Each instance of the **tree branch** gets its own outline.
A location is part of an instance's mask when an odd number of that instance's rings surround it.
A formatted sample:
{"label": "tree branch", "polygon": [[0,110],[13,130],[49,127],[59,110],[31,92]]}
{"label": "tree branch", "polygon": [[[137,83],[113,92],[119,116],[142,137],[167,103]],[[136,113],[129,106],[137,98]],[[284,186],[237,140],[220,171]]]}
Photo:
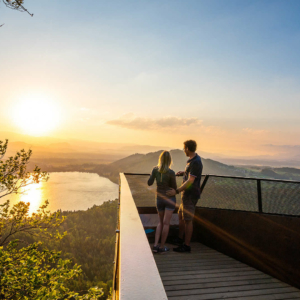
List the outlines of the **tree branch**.
{"label": "tree branch", "polygon": [[14,2],[13,2],[10,0],[3,0],[3,3],[8,7],[12,9],[17,10],[21,12],[26,12],[32,17],[33,17],[33,13],[32,15],[22,4],[20,0],[14,0]]}

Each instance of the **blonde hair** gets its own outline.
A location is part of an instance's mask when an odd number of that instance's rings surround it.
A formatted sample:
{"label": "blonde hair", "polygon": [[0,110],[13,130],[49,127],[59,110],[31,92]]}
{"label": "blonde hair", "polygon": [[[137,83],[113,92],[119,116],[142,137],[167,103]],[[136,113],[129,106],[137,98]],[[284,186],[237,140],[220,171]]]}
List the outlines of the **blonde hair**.
{"label": "blonde hair", "polygon": [[169,169],[172,163],[172,160],[171,155],[169,151],[163,151],[160,155],[158,162],[158,171],[161,173],[166,173]]}

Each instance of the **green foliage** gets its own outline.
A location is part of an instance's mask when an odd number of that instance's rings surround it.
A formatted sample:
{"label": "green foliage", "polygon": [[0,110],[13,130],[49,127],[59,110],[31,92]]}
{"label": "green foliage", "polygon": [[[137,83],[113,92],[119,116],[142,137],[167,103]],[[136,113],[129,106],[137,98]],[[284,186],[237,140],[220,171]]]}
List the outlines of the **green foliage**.
{"label": "green foliage", "polygon": [[19,247],[19,240],[11,238],[13,237],[24,236],[23,242],[26,242],[26,237],[30,236],[39,239],[42,237],[51,237],[47,241],[61,240],[65,233],[61,234],[58,230],[55,234],[52,233],[62,222],[64,218],[61,218],[59,212],[52,214],[45,210],[47,205],[42,206],[36,214],[28,215],[29,205],[21,202],[9,209],[9,201],[1,205],[2,209],[0,213],[1,218],[0,237],[0,271],[1,275],[0,280],[0,299],[69,299],[72,297],[75,299],[98,299],[103,293],[101,289],[96,288],[92,288],[84,295],[80,296],[69,288],[68,284],[77,278],[81,274],[82,270],[77,264],[71,265],[71,260],[67,259],[61,259],[61,253],[54,250],[48,250],[42,247],[42,242],[35,242],[25,247]]}
{"label": "green foliage", "polygon": [[70,269],[70,260],[61,260],[59,252],[51,251],[45,249],[39,250],[40,243],[35,243],[23,248],[18,249],[18,242],[14,241],[9,243],[8,247],[4,251],[2,246],[0,249],[0,264],[1,268],[0,289],[0,299],[43,299],[47,300],[54,299],[68,299],[73,296],[76,299],[95,299],[103,293],[99,290],[95,289],[91,289],[87,295],[78,297],[78,293],[71,292],[66,286],[66,282],[76,277],[80,274],[81,270],[79,266],[75,265]]}
{"label": "green foliage", "polygon": [[[49,244],[52,240],[54,244],[61,240],[65,233],[57,229],[65,219],[61,216],[59,212],[51,213],[47,210],[47,202],[35,213],[29,216],[29,203],[20,202],[11,208],[8,200],[6,202],[0,205],[0,299],[34,299],[38,300],[47,299],[99,299],[103,294],[102,290],[97,288],[90,288],[84,295],[72,291],[67,285],[77,278],[82,272],[81,268],[76,264],[72,264],[70,259],[61,259],[61,253],[54,250],[48,250],[42,247],[42,243],[38,241],[46,237]],[[25,170],[31,155],[31,151],[20,150],[14,157],[10,157],[4,162],[0,160],[0,198],[11,193],[18,193],[20,188],[47,179],[48,173],[42,173],[37,166],[31,174]],[[0,140],[0,159],[3,158],[6,152],[8,141],[4,143]],[[28,241],[29,236],[30,237],[39,240],[23,247],[19,243]],[[19,236],[24,240],[17,239]]]}
{"label": "green foliage", "polygon": [[50,211],[47,211],[48,201],[43,205],[34,213],[30,217],[28,213],[30,204],[21,201],[14,205],[10,210],[10,204],[8,199],[4,204],[0,204],[0,246],[4,246],[8,244],[14,235],[20,236],[20,233],[25,234],[49,237],[62,238],[64,234],[62,235],[58,232],[54,235],[46,230],[50,228],[52,229],[58,227],[63,222],[64,218],[61,217],[59,212],[54,213],[50,213]]}
{"label": "green foliage", "polygon": [[81,265],[83,270],[89,281],[95,284],[100,280],[105,282],[112,280],[115,240],[115,232],[117,217],[117,201],[109,201],[100,206],[95,206],[85,211],[81,211],[70,213],[64,212],[63,215],[67,216],[66,220],[59,229],[59,231],[62,235],[64,231],[68,231],[68,235],[64,239],[60,241],[60,249],[65,253],[69,253],[71,258],[72,256],[75,262]]}
{"label": "green foliage", "polygon": [[[64,222],[58,227],[58,233],[62,235],[67,232],[66,236],[62,239],[57,240],[49,239],[44,242],[48,249],[54,249],[61,252],[64,259],[72,259],[72,264],[76,264],[81,265],[82,270],[82,274],[66,284],[71,290],[80,291],[87,291],[90,287],[97,286],[103,289],[104,295],[99,299],[107,299],[110,293],[110,289],[112,285],[114,252],[115,246],[115,232],[117,217],[117,201],[108,201],[99,206],[95,206],[85,211],[70,211],[62,212],[62,217],[66,218]],[[31,242],[37,241],[37,237],[28,236],[28,241]]]}

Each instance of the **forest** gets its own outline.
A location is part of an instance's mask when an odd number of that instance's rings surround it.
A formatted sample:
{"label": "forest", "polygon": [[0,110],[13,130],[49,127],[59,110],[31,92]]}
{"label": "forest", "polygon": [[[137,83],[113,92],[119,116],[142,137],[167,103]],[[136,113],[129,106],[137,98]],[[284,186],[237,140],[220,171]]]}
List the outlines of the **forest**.
{"label": "forest", "polygon": [[[67,217],[58,228],[59,234],[67,233],[61,240],[57,241],[50,239],[43,240],[43,246],[51,250],[61,251],[61,257],[65,259],[70,259],[73,265],[78,264],[84,272],[77,278],[68,283],[68,287],[72,290],[82,294],[92,287],[98,286],[103,289],[104,294],[98,299],[105,299],[109,298],[113,275],[113,267],[115,244],[115,233],[117,218],[117,200],[113,201],[107,201],[99,206],[94,205],[93,207],[85,211],[62,211],[61,216]],[[22,239],[29,243],[41,240],[40,237],[34,237],[28,234],[25,238],[23,234]]]}

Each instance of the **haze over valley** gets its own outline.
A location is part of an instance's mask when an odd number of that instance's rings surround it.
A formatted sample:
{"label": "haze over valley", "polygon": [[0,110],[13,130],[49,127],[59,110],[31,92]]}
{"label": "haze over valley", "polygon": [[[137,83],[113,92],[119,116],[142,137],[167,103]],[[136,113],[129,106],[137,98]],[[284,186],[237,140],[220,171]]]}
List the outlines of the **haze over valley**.
{"label": "haze over valley", "polygon": [[[21,149],[33,149],[33,153],[29,168],[33,168],[37,163],[43,170],[54,171],[93,171],[103,174],[119,172],[148,172],[153,166],[157,164],[158,155],[158,151],[167,150],[171,150],[171,147],[120,143],[103,143],[90,141],[71,139],[62,139],[47,137],[35,137],[9,132],[0,132],[3,141],[9,137],[9,143],[7,151],[7,155],[12,155]],[[297,174],[297,170],[292,170],[300,167],[300,146],[277,145],[262,145],[262,147],[269,151],[270,155],[254,156],[230,156],[219,153],[210,153],[201,150],[201,143],[199,143],[199,148],[197,151],[204,160],[204,173],[217,174],[217,175],[260,176],[260,171],[264,169],[272,169],[279,174],[273,174],[274,178],[291,179]],[[183,168],[186,161],[186,156],[177,154],[180,153],[172,149],[174,156],[174,168],[178,170]],[[272,173],[262,172],[267,176]],[[290,168],[284,169],[286,173],[279,168]],[[132,158],[121,160],[129,156]],[[142,156],[147,153],[149,156]],[[131,156],[138,153],[140,155]],[[233,166],[236,167],[233,171]]]}

